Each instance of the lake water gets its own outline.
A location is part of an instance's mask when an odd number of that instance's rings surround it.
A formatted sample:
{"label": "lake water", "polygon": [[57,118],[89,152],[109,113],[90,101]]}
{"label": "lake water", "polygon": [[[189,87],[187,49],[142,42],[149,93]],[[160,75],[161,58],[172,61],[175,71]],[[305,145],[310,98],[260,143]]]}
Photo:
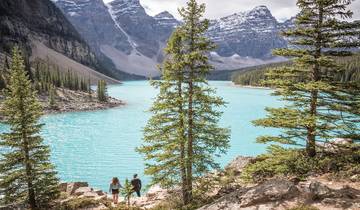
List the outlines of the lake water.
{"label": "lake water", "polygon": [[[142,158],[134,149],[142,143],[142,130],[151,114],[146,111],[151,105],[153,99],[158,92],[151,87],[147,81],[136,81],[108,87],[109,95],[123,100],[127,102],[125,106],[112,109],[89,112],[80,112],[50,115],[43,117],[42,121],[46,124],[42,133],[46,143],[50,145],[52,152],[52,161],[56,165],[61,181],[87,181],[91,186],[102,189],[107,190],[108,184],[113,176],[118,176],[122,182],[126,178],[131,178],[134,173],[138,173],[146,184],[150,178],[142,176],[144,165]],[[255,143],[256,137],[262,134],[270,134],[276,131],[252,126],[251,121],[265,115],[265,106],[278,106],[281,102],[277,101],[275,97],[270,96],[271,90],[241,88],[232,86],[230,82],[211,82],[210,84],[217,89],[219,95],[223,97],[228,103],[221,121],[222,126],[231,127],[231,147],[226,155],[217,160],[224,166],[238,155],[248,155],[252,156],[265,152],[265,145]],[[0,132],[6,131],[6,125],[0,125]]]}

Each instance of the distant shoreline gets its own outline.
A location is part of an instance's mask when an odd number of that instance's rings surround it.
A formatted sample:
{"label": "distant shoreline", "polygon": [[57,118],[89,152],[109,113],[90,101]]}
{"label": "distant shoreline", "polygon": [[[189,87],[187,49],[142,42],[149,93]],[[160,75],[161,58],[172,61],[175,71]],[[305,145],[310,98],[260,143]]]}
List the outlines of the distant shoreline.
{"label": "distant shoreline", "polygon": [[240,85],[236,84],[233,82],[231,82],[231,86],[236,87],[242,88],[255,89],[260,89],[269,90],[273,90],[273,88],[258,86],[244,85]]}

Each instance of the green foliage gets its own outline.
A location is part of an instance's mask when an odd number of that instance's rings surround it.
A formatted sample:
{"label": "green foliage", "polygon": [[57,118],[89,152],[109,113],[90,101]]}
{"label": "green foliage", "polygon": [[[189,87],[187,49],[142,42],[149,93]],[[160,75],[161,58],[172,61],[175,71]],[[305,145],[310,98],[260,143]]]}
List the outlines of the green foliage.
{"label": "green foliage", "polygon": [[98,81],[97,90],[97,97],[99,102],[107,102],[108,98],[107,93],[107,85],[105,81],[104,80],[100,80]]}
{"label": "green foliage", "polygon": [[209,87],[206,78],[212,68],[208,61],[208,52],[214,48],[213,43],[204,36],[209,24],[208,20],[201,19],[205,11],[205,5],[200,5],[194,0],[190,0],[185,8],[179,10],[184,21],[183,25],[178,27],[169,40],[165,51],[167,55],[165,60],[161,67],[162,75],[162,81],[153,81],[152,85],[161,90],[150,111],[153,113],[144,130],[144,144],[137,150],[145,155],[146,165],[145,173],[152,176],[152,184],[159,184],[163,187],[170,188],[177,186],[181,186],[183,205],[191,204],[193,191],[193,183],[202,175],[219,166],[213,158],[222,154],[228,149],[229,130],[218,127],[218,122],[222,113],[218,108],[224,106],[224,101],[215,95],[215,90]]}
{"label": "green foliage", "polygon": [[344,57],[352,54],[347,48],[359,46],[360,42],[354,41],[349,37],[360,35],[360,22],[349,23],[340,19],[350,18],[353,14],[346,8],[353,1],[349,0],[342,1],[338,0],[331,1],[320,0],[298,0],[297,4],[301,10],[296,19],[296,27],[282,34],[290,39],[290,43],[297,48],[280,49],[274,50],[275,55],[291,57],[293,61],[292,65],[272,69],[266,75],[265,85],[276,88],[274,95],[280,96],[286,105],[279,108],[267,108],[268,115],[264,118],[253,122],[257,126],[279,128],[282,134],[275,136],[260,136],[257,141],[263,143],[271,142],[302,146],[306,147],[307,155],[311,157],[316,156],[316,142],[325,142],[335,138],[351,137],[356,139],[360,137],[358,122],[360,122],[359,108],[360,90],[357,85],[350,82],[339,82],[335,78],[343,69],[335,62],[334,57]]}
{"label": "green foliage", "polygon": [[251,67],[239,70],[238,70],[232,74],[231,78],[232,82],[233,82],[238,85],[249,86],[262,86],[261,81],[266,79],[266,78],[265,74],[272,68],[284,66],[289,65],[289,62],[282,62],[280,63],[268,64],[259,66]]}
{"label": "green foliage", "polygon": [[359,145],[354,145],[354,147],[335,152],[331,152],[321,151],[319,155],[313,158],[307,156],[306,151],[302,149],[286,149],[279,146],[272,146],[268,148],[268,153],[258,156],[255,162],[250,164],[246,167],[240,177],[245,181],[250,182],[257,182],[277,176],[289,176],[287,177],[295,176],[301,178],[305,178],[310,174],[317,173],[315,174],[331,173],[335,175],[339,174],[343,175],[347,172],[347,178],[358,173],[360,156]]}
{"label": "green foliage", "polygon": [[130,200],[132,196],[133,191],[134,192],[132,184],[130,183],[128,179],[126,179],[124,185],[122,189],[122,191],[121,191],[124,196],[124,198],[126,201],[128,206],[130,206]]}
{"label": "green foliage", "polygon": [[45,61],[41,60],[42,59],[38,59],[33,62],[34,70],[34,85],[37,91],[40,93],[50,94],[51,87],[61,88],[65,88],[70,90],[77,91],[88,92],[90,87],[90,81],[77,75],[77,74],[73,72],[69,69],[66,73],[61,72],[57,65],[51,64],[49,60]]}
{"label": "green foliage", "polygon": [[49,106],[52,108],[56,108],[56,88],[54,86],[50,86],[49,93]]}
{"label": "green foliage", "polygon": [[[235,84],[247,86],[259,86],[268,85],[261,82],[266,79],[266,74],[272,69],[291,65],[291,62],[280,62],[282,63],[269,64],[260,66],[252,67],[245,69],[239,70],[234,73],[233,74],[231,79]],[[345,71],[338,72],[335,77],[334,76],[335,81],[344,82],[360,82],[360,54],[355,54],[351,56],[341,57],[335,57],[336,64],[342,67]]]}
{"label": "green foliage", "polygon": [[9,132],[1,134],[1,138],[0,145],[3,152],[0,158],[0,188],[4,197],[4,204],[19,203],[28,203],[31,209],[40,208],[45,208],[55,199],[60,195],[58,187],[58,181],[54,167],[50,162],[50,151],[49,147],[43,144],[43,139],[39,134],[43,125],[38,122],[42,113],[42,108],[37,99],[36,92],[33,90],[31,82],[26,74],[22,58],[17,48],[14,48],[13,57],[11,66],[9,83],[6,93],[6,98],[4,102],[2,111],[7,123],[11,128]]}

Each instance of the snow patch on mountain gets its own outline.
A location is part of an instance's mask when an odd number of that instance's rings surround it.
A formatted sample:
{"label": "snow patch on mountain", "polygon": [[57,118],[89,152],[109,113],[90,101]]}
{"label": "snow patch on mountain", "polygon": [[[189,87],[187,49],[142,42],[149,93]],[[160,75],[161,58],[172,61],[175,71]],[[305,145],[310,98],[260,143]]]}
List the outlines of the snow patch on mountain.
{"label": "snow patch on mountain", "polygon": [[216,70],[232,70],[241,68],[254,66],[284,61],[287,59],[280,57],[275,57],[267,59],[261,59],[249,57],[248,56],[244,57],[237,54],[227,57],[220,56],[217,52],[211,52],[209,58],[209,62],[214,66]]}

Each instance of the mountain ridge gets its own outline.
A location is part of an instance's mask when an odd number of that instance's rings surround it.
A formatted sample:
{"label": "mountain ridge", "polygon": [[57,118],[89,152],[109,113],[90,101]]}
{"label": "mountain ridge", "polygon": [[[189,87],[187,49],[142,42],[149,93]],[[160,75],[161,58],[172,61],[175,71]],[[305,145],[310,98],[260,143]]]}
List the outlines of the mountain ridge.
{"label": "mountain ridge", "polygon": [[[162,62],[164,57],[163,50],[169,37],[176,26],[182,23],[166,10],[154,16],[148,15],[139,0],[115,0],[107,4],[100,0],[57,0],[56,3],[78,30],[81,35],[99,52],[110,58],[117,68],[130,73],[140,74],[146,76],[157,76],[161,73],[157,70],[157,64]],[[283,61],[284,59],[279,57],[275,57],[270,54],[273,48],[287,47],[287,41],[278,35],[280,31],[286,28],[287,25],[276,20],[269,9],[265,6],[258,6],[251,10],[237,13],[210,21],[210,27],[206,34],[218,47],[210,56],[210,63],[215,66],[216,70],[228,70],[269,63]],[[95,28],[111,37],[122,36],[111,41],[107,41],[107,37],[103,38],[90,39],[99,33],[95,31],[89,32],[83,28]],[[100,17],[99,15],[91,16],[84,11],[95,11],[99,14],[110,16],[112,20],[107,19],[102,21],[97,21]],[[74,2],[77,7],[65,7],[62,2]],[[76,16],[73,12],[75,8],[80,9],[81,17]],[[104,25],[108,25],[109,29],[102,29]]]}

